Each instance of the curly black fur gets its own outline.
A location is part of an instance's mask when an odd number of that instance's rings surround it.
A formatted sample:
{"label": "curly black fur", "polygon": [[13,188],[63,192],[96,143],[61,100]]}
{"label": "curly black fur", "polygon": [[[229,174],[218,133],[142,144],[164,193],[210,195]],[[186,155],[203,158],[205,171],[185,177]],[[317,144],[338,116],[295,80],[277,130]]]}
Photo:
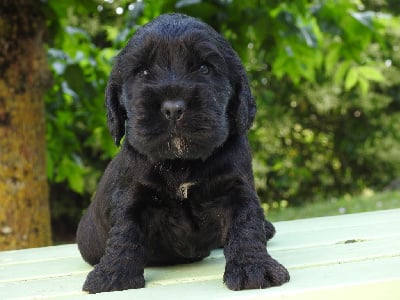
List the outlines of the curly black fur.
{"label": "curly black fur", "polygon": [[86,280],[83,289],[91,293],[144,287],[145,281],[143,275],[145,266],[184,263],[202,260],[213,248],[223,247],[226,260],[224,281],[229,288],[235,290],[276,286],[290,280],[287,270],[267,254],[266,242],[275,232],[272,224],[265,220],[254,187],[250,151],[246,133],[252,124],[256,110],[244,69],[237,55],[225,39],[210,27],[197,19],[178,14],[168,14],[161,16],[139,29],[118,56],[111,74],[106,91],[108,125],[117,145],[125,137],[121,150],[108,166],[100,182],[94,199],[80,222],[77,233],[77,242],[83,258],[95,267]]}

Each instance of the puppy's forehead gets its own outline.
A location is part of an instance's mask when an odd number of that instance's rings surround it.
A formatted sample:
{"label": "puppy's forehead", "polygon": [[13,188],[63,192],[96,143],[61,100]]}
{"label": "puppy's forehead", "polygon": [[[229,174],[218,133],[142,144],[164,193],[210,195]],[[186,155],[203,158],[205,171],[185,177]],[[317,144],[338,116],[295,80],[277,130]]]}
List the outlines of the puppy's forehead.
{"label": "puppy's forehead", "polygon": [[166,14],[159,17],[148,23],[139,29],[137,31],[128,44],[133,46],[144,45],[155,41],[159,42],[161,41],[168,42],[181,41],[179,42],[188,41],[194,43],[202,41],[213,41],[219,40],[221,37],[211,26],[195,18],[179,14]]}

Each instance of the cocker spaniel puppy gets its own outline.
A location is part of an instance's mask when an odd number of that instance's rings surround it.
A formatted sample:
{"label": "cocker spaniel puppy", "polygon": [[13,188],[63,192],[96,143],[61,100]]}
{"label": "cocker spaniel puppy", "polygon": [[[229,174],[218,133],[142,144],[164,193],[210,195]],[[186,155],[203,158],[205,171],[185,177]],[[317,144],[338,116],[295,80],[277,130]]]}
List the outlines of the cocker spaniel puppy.
{"label": "cocker spaniel puppy", "polygon": [[165,14],[139,29],[117,57],[106,90],[106,104],[109,129],[118,146],[125,135],[119,154],[109,164],[99,184],[95,197],[80,222],[77,233],[77,243],[84,260],[95,266],[86,279],[83,289],[92,293],[145,287],[144,266],[194,262],[207,257],[212,249],[223,247],[226,263],[223,280],[231,290],[262,288],[280,285],[289,280],[288,271],[267,253],[266,242],[274,233],[274,227],[265,218],[255,191],[251,162],[251,154],[246,134],[254,119],[256,107],[244,69],[236,53],[225,39],[208,25],[194,18],[179,14]]}

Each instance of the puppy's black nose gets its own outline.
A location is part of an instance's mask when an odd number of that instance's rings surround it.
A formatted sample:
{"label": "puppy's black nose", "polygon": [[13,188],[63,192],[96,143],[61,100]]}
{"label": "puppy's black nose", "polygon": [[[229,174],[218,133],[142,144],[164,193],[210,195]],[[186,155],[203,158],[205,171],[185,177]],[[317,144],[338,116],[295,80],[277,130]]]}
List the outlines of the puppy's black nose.
{"label": "puppy's black nose", "polygon": [[161,111],[167,120],[179,120],[182,116],[186,108],[186,103],[182,100],[166,100],[168,101],[164,101],[161,107]]}

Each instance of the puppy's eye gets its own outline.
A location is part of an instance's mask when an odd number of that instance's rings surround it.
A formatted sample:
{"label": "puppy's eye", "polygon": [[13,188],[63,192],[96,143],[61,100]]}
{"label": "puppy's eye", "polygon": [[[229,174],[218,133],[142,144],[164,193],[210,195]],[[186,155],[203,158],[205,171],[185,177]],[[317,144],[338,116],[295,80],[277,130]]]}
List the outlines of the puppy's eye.
{"label": "puppy's eye", "polygon": [[198,70],[199,70],[199,72],[205,75],[209,74],[210,72],[210,67],[204,64],[200,66]]}
{"label": "puppy's eye", "polygon": [[142,77],[148,77],[150,75],[150,71],[146,68],[142,68],[144,69],[136,69],[134,72],[135,76]]}
{"label": "puppy's eye", "polygon": [[141,70],[140,74],[145,77],[149,76],[150,74],[149,70],[145,69]]}

